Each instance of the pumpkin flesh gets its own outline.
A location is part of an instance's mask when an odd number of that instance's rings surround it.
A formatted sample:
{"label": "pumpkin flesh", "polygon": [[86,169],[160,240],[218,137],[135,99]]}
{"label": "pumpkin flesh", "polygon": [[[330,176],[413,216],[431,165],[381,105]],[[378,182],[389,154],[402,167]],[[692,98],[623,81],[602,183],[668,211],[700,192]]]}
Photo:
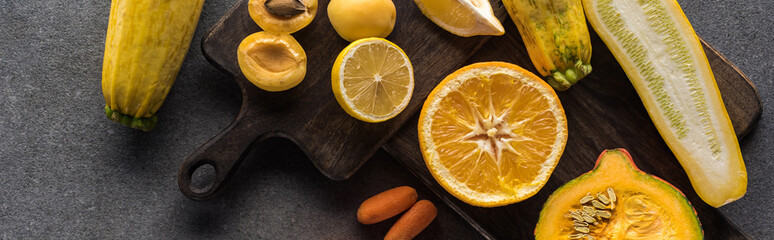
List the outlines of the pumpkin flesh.
{"label": "pumpkin flesh", "polygon": [[656,177],[647,174],[638,169],[625,149],[616,149],[603,152],[598,159],[594,170],[569,182],[555,191],[544,205],[535,233],[537,239],[567,239],[570,235],[579,233],[574,227],[574,222],[569,213],[582,208],[580,199],[588,195],[594,196],[598,193],[606,193],[608,188],[614,189],[617,200],[611,204],[612,208],[604,209],[612,214],[609,219],[596,217],[597,225],[589,225],[589,235],[597,239],[703,239],[703,233],[694,209],[681,192],[668,183]]}

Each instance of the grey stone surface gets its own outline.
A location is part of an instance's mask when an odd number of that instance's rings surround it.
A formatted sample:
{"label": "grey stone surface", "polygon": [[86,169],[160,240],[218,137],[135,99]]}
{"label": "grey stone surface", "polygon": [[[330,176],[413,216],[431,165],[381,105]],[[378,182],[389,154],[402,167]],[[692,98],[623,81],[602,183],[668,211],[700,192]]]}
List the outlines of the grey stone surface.
{"label": "grey stone surface", "polygon": [[763,106],[763,113],[757,128],[748,136],[739,142],[748,172],[748,189],[745,197],[719,209],[730,219],[756,239],[774,239],[774,230],[770,221],[774,218],[774,158],[772,148],[774,144],[774,95],[774,49],[774,1],[763,0],[730,1],[716,0],[694,0],[690,1],[680,1],[696,32],[723,54],[751,79],[758,90]]}
{"label": "grey stone surface", "polygon": [[[188,154],[227,125],[239,110],[239,91],[234,81],[209,65],[200,52],[198,38],[236,1],[210,0],[206,2],[195,38],[177,81],[159,114],[160,124],[153,132],[143,133],[122,127],[105,119],[100,83],[102,57],[110,0],[46,1],[0,0],[0,144],[0,239],[36,238],[111,238],[342,239],[379,239],[396,219],[371,226],[362,226],[355,221],[354,212],[359,202],[371,195],[393,186],[410,185],[418,189],[421,198],[430,199],[439,206],[439,217],[419,238],[467,239],[476,238],[475,232],[409,173],[381,151],[348,181],[335,182],[322,177],[291,142],[275,139],[257,147],[223,195],[209,202],[193,202],[181,195],[176,184],[176,175],[180,163]],[[774,120],[772,113],[774,62],[774,16],[774,2],[767,0],[728,1],[716,0],[680,1],[696,31],[746,73],[759,89],[765,111],[757,129],[741,142],[749,177],[748,193],[744,198],[720,209],[733,221],[757,239],[770,239],[774,234],[770,221],[774,216],[774,162],[770,161]]]}

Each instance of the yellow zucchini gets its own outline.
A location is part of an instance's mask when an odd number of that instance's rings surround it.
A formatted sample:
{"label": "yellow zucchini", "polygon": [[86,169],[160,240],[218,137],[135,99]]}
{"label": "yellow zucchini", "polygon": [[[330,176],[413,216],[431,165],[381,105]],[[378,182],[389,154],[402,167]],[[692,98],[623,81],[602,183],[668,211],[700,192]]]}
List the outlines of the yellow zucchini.
{"label": "yellow zucchini", "polygon": [[746,193],[747,174],[737,139],[706,56],[695,32],[678,4],[675,0],[583,0],[584,8],[591,24],[621,65],[635,88],[659,132],[685,170],[697,194],[711,206],[719,207],[742,197]]}
{"label": "yellow zucchini", "polygon": [[580,0],[503,0],[504,5],[518,29],[527,48],[530,58],[538,71],[553,88],[559,91],[564,91],[591,72],[590,60],[592,51],[588,29]]}
{"label": "yellow zucchini", "polygon": [[112,0],[103,61],[102,84],[103,94],[106,102],[105,111],[108,118],[123,125],[147,131],[153,128],[157,120],[155,113],[160,108],[174,81],[187,52],[201,12],[204,0]]}

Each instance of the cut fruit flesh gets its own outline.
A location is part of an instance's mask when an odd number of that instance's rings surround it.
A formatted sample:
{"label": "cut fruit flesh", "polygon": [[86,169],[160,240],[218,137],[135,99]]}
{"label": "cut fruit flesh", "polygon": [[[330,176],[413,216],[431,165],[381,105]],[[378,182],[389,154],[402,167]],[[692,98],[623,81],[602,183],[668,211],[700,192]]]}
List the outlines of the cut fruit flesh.
{"label": "cut fruit flesh", "polygon": [[599,157],[593,170],[567,183],[558,189],[548,198],[540,215],[535,232],[536,239],[607,239],[611,240],[626,239],[653,239],[678,240],[703,239],[703,230],[693,207],[681,192],[669,183],[643,172],[637,168],[626,149],[605,150]]}
{"label": "cut fruit flesh", "polygon": [[747,182],[746,170],[735,134],[718,89],[712,72],[699,40],[677,2],[673,0],[662,1],[652,0],[631,1],[623,0],[583,0],[584,6],[589,21],[624,69],[639,95],[658,130],[685,170],[699,196],[711,206],[718,207],[740,198],[745,194]]}
{"label": "cut fruit flesh", "polygon": [[498,62],[475,63],[462,68],[448,76],[431,92],[422,109],[418,125],[420,143],[425,161],[434,178],[449,192],[459,199],[472,205],[486,207],[502,206],[523,200],[535,194],[546,182],[562,154],[567,138],[566,118],[560,102],[553,89],[535,75],[513,64]]}
{"label": "cut fruit flesh", "polygon": [[383,38],[365,38],[354,42],[344,49],[335,61],[332,71],[332,86],[335,97],[344,110],[353,117],[366,122],[379,122],[388,120],[400,113],[407,105],[412,95],[414,83],[413,74],[413,68],[406,54],[397,46]]}
{"label": "cut fruit flesh", "polygon": [[288,49],[285,44],[268,43],[266,44],[256,44],[256,46],[246,51],[248,56],[250,56],[249,60],[258,67],[260,67],[272,72],[281,72],[286,71],[297,66],[295,54]]}
{"label": "cut fruit flesh", "polygon": [[240,69],[246,78],[252,83],[263,90],[274,92],[287,90],[298,85],[304,78],[306,73],[307,61],[306,55],[302,47],[291,35],[261,31],[250,35],[243,40],[238,47],[237,52],[237,58]]}
{"label": "cut fruit flesh", "polygon": [[466,37],[478,35],[500,35],[504,34],[504,29],[502,25],[495,16],[488,0],[415,0],[415,2],[424,15],[439,26],[448,31],[456,35]]}
{"label": "cut fruit flesh", "polygon": [[315,18],[317,10],[317,0],[300,0],[295,3],[300,5],[301,12],[288,16],[275,15],[268,9],[266,4],[267,0],[250,0],[248,3],[248,11],[251,18],[265,31],[270,32],[291,34],[307,26]]}

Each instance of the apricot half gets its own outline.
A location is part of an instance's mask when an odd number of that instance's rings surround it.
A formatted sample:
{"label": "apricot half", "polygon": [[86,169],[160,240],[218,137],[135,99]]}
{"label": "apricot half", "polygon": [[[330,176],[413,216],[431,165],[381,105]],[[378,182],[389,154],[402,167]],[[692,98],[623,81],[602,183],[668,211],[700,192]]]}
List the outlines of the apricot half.
{"label": "apricot half", "polygon": [[317,0],[250,0],[248,4],[248,10],[251,17],[264,31],[291,34],[305,27],[313,20],[316,15],[317,9]]}
{"label": "apricot half", "polygon": [[307,64],[306,54],[301,46],[291,35],[279,33],[273,33],[263,31],[247,36],[240,44],[237,51],[239,67],[247,79],[261,89],[274,92],[287,90],[299,84],[305,76]]}

